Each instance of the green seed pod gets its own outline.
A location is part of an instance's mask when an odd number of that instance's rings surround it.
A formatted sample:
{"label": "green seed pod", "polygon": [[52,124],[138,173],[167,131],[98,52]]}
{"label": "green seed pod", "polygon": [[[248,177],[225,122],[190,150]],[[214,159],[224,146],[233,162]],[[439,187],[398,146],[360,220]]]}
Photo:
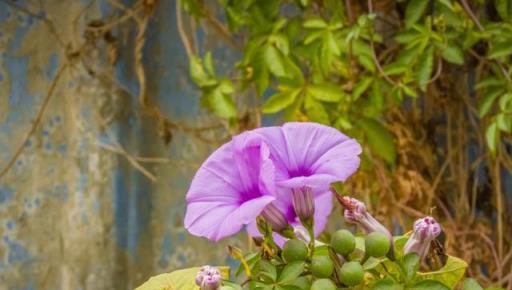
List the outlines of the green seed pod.
{"label": "green seed pod", "polygon": [[354,236],[350,231],[346,230],[339,230],[333,234],[331,238],[331,246],[337,253],[345,256],[348,255],[354,251],[356,245]]}
{"label": "green seed pod", "polygon": [[311,286],[310,290],[336,290],[336,285],[329,279],[325,279],[319,279],[313,282],[312,286]]}
{"label": "green seed pod", "polygon": [[348,286],[352,286],[357,285],[362,283],[364,278],[364,272],[363,268],[360,263],[355,261],[350,261],[352,262],[348,262],[344,263],[340,271],[339,275],[340,281],[344,284]]}
{"label": "green seed pod", "polygon": [[332,273],[334,269],[334,265],[332,261],[329,256],[319,255],[317,256],[313,256],[311,266],[311,270],[314,276],[318,278],[326,278],[332,275]]}
{"label": "green seed pod", "polygon": [[380,232],[373,232],[365,236],[365,251],[367,256],[376,257],[380,257],[385,256],[389,252],[390,248],[390,242],[387,236]]}
{"label": "green seed pod", "polygon": [[282,255],[285,261],[289,263],[295,261],[301,261],[305,260],[308,254],[308,249],[305,243],[302,241],[295,239],[289,239],[285,244],[283,248],[283,252]]}

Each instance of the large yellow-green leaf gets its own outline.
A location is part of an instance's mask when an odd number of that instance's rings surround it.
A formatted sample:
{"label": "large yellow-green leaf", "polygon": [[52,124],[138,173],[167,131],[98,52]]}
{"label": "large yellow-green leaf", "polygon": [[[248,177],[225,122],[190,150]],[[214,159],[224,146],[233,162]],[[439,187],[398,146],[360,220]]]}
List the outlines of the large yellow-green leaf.
{"label": "large yellow-green leaf", "polygon": [[[141,285],[134,290],[198,290],[199,288],[195,283],[195,279],[200,267],[192,267],[194,268],[189,268],[175,271],[151,277],[148,281]],[[222,277],[225,279],[229,278],[230,267],[217,267],[221,273]]]}
{"label": "large yellow-green leaf", "polygon": [[436,271],[430,272],[421,272],[417,274],[421,276],[425,279],[430,279],[438,281],[442,283],[451,289],[454,289],[455,287],[464,276],[467,267],[467,263],[463,260],[455,257],[449,256],[446,263],[444,267]]}

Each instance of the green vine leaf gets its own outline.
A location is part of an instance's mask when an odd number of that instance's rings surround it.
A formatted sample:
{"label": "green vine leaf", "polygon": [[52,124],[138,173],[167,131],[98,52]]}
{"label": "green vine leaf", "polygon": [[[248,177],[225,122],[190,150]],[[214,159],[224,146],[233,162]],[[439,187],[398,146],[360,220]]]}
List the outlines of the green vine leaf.
{"label": "green vine leaf", "polygon": [[428,83],[430,81],[433,69],[433,65],[434,51],[432,46],[429,46],[421,55],[417,65],[417,73],[416,78],[422,91],[425,91]]}
{"label": "green vine leaf", "polygon": [[512,41],[507,41],[505,42],[497,43],[491,47],[488,57],[492,59],[494,59],[508,56],[512,54]]}
{"label": "green vine leaf", "polygon": [[405,19],[406,27],[410,27],[418,21],[424,13],[429,3],[429,1],[419,0],[410,0],[406,8],[405,17]]}
{"label": "green vine leaf", "polygon": [[319,84],[314,84],[308,85],[307,90],[309,94],[318,100],[326,102],[338,102],[346,97],[346,93],[341,89],[341,87],[336,85],[332,83],[323,83]]}
{"label": "green vine leaf", "polygon": [[365,133],[371,150],[390,164],[395,164],[396,160],[396,150],[393,138],[390,132],[378,121],[371,119],[364,118],[360,120],[359,124]]}
{"label": "green vine leaf", "polygon": [[[453,289],[460,281],[463,277],[465,273],[467,267],[467,263],[463,260],[455,257],[449,256],[446,263],[444,267],[443,267],[437,271],[429,272],[420,272],[417,274],[426,279],[430,279],[435,280],[445,285],[445,288],[431,288],[434,289]],[[413,288],[416,289],[428,289],[426,288]]]}
{"label": "green vine leaf", "polygon": [[301,89],[297,89],[293,90],[288,90],[272,95],[265,103],[262,108],[263,113],[269,114],[270,113],[275,113],[280,111],[291,105],[295,100],[301,91]]}

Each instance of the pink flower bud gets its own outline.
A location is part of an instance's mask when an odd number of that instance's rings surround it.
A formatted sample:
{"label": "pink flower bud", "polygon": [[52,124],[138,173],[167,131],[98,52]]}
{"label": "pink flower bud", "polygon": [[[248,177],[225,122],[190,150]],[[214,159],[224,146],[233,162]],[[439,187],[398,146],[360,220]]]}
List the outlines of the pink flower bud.
{"label": "pink flower bud", "polygon": [[271,226],[273,231],[278,233],[283,231],[289,227],[289,225],[287,219],[284,215],[274,204],[270,203],[265,208],[262,212],[261,214],[267,223]]}
{"label": "pink flower bud", "polygon": [[421,218],[415,221],[413,228],[413,232],[411,236],[406,243],[404,247],[404,255],[409,253],[414,252],[418,254],[422,260],[424,259],[429,250],[431,241],[435,239],[441,232],[441,228],[439,224],[433,217],[427,216],[428,217]]}
{"label": "pink flower bud", "polygon": [[365,204],[355,198],[351,198],[346,196],[335,195],[344,208],[344,216],[347,222],[356,224],[361,227],[366,234],[377,231],[382,233],[386,235],[393,245],[393,238],[391,234],[388,229],[375,219],[372,215],[367,212]]}
{"label": "pink flower bud", "polygon": [[198,273],[195,280],[196,285],[201,287],[199,288],[202,290],[216,290],[220,288],[222,280],[222,276],[217,268],[206,265],[206,266],[201,267],[201,268]]}
{"label": "pink flower bud", "polygon": [[314,215],[315,211],[314,201],[312,189],[309,187],[305,187],[298,189],[292,189],[292,202],[294,210],[296,214],[302,222],[310,222]]}

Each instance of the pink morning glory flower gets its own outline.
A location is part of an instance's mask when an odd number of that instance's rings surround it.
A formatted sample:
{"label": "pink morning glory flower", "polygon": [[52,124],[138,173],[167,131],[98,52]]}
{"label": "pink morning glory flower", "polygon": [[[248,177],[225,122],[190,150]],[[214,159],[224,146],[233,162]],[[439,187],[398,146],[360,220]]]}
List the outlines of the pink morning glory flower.
{"label": "pink morning glory flower", "polygon": [[[201,167],[194,178],[186,198],[188,205],[185,220],[185,226],[190,233],[213,240],[217,240],[236,233],[247,224],[250,235],[259,236],[255,220],[268,206],[273,210],[278,209],[291,225],[299,225],[300,221],[293,207],[292,192],[298,192],[305,188],[310,188],[314,201],[315,234],[319,234],[324,228],[332,208],[332,193],[328,190],[331,183],[337,181],[344,181],[358,168],[361,149],[359,144],[333,128],[314,123],[288,123],[280,127],[269,127],[257,129],[240,134],[214,152]],[[306,214],[310,207],[299,210]]]}
{"label": "pink morning glory flower", "polygon": [[429,250],[431,242],[434,239],[441,233],[441,228],[439,224],[433,217],[427,216],[428,217],[421,218],[415,221],[413,228],[413,232],[411,236],[406,243],[404,247],[404,255],[413,252],[417,253],[420,257],[422,261],[427,254]]}
{"label": "pink morning glory flower", "polygon": [[250,131],[234,137],[232,141],[220,147],[205,161],[194,177],[186,197],[187,207],[184,224],[186,229],[193,235],[204,237],[216,241],[220,239],[237,233],[246,225],[256,222],[256,218],[268,204],[275,200],[275,167],[270,157],[269,147],[259,137]]}
{"label": "pink morning glory flower", "polygon": [[[256,130],[262,137],[265,143],[269,146],[276,170],[276,186],[278,190],[277,199],[274,203],[285,215],[292,226],[301,225],[297,215],[297,211],[305,217],[314,211],[314,231],[316,236],[324,229],[333,206],[333,196],[329,189],[332,182],[344,181],[356,171],[359,166],[360,160],[358,156],[361,152],[361,146],[357,141],[346,136],[337,129],[316,123],[302,122],[290,122],[277,129],[264,128]],[[307,194],[303,198],[304,203],[298,202],[300,193]],[[313,207],[308,203],[311,193],[314,201]],[[300,203],[300,208],[294,209],[294,198],[297,207]],[[255,233],[254,229],[248,228],[251,234]]]}

